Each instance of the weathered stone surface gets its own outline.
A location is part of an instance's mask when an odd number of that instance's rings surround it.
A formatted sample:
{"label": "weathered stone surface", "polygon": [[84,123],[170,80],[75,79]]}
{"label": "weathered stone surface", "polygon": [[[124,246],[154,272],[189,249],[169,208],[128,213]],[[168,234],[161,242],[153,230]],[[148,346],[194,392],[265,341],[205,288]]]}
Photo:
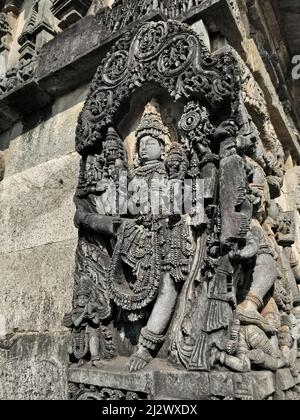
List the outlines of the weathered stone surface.
{"label": "weathered stone surface", "polygon": [[74,142],[76,125],[77,119],[83,105],[82,101],[86,93],[86,88],[84,87],[57,100],[53,106],[51,112],[52,116],[44,115],[41,116],[41,123],[35,127],[30,129],[26,129],[29,122],[25,121],[24,124],[19,126],[19,132],[14,131],[2,135],[2,143],[9,143],[9,147],[6,159],[6,177],[13,175],[32,167],[70,153],[74,152]]}
{"label": "weathered stone surface", "polygon": [[256,399],[260,400],[264,400],[275,392],[275,375],[271,372],[264,371],[260,372],[257,372],[253,373],[253,382]]}
{"label": "weathered stone surface", "polygon": [[2,291],[1,289],[0,310],[2,335],[9,334],[13,332],[33,332],[60,331],[64,330],[62,323],[63,316],[70,308],[72,297],[73,275],[75,261],[74,256],[77,240],[71,240],[59,243],[42,246],[20,252],[11,253],[4,255],[0,255],[1,277]]}
{"label": "weathered stone surface", "polygon": [[232,373],[234,388],[234,397],[237,399],[245,399],[245,400],[254,398],[253,376],[253,374],[251,373]]}
{"label": "weathered stone surface", "polygon": [[[103,28],[101,21],[101,15],[97,16],[88,16],[68,28],[53,39],[42,48],[37,71],[37,78],[39,86],[43,88],[48,92],[55,95],[90,79],[95,72],[102,59],[114,41],[116,41],[122,34],[128,30],[128,26],[109,34],[109,28]],[[198,5],[188,12],[183,14],[180,20],[187,21],[194,20],[213,15],[228,39],[234,41],[238,51],[241,51],[241,42],[242,38],[238,28],[237,23],[226,0],[209,0],[201,1]],[[152,13],[139,17],[140,21],[145,20],[157,20],[158,18],[167,19],[162,13],[154,10]]]}
{"label": "weathered stone surface", "polygon": [[276,372],[276,389],[279,390],[285,391],[290,389],[294,387],[297,383],[296,379],[293,376],[290,370],[291,369],[281,369]]}
{"label": "weathered stone surface", "polygon": [[297,161],[299,160],[300,152],[300,148],[295,131],[290,125],[282,104],[279,99],[276,91],[269,75],[267,71],[257,47],[253,39],[245,39],[242,44],[245,52],[243,57],[253,73],[255,78],[263,91],[268,107],[269,113],[276,132],[284,147],[289,149]]}
{"label": "weathered stone surface", "polygon": [[105,362],[104,367],[98,370],[87,368],[82,368],[72,367],[70,370],[69,380],[73,383],[106,388],[145,393],[152,399],[202,400],[214,397],[222,399],[247,399],[264,400],[273,395],[275,391],[275,375],[271,372],[264,371],[247,374],[243,374],[228,372],[212,372],[208,373],[200,372],[183,372],[171,366],[166,366],[163,362],[158,359],[154,360],[145,370],[132,374],[126,370],[126,363],[128,359],[120,357],[110,362]]}
{"label": "weathered stone surface", "polygon": [[158,359],[154,361],[145,370],[135,373],[130,373],[127,368],[126,364],[128,359],[120,357],[110,362],[106,362],[102,368],[98,370],[86,368],[81,369],[74,367],[70,368],[69,378],[70,382],[96,386],[140,392],[145,393],[153,399],[169,398],[186,399],[206,399],[210,395],[209,384],[209,376],[207,373],[195,372],[185,372],[169,366]]}
{"label": "weathered stone surface", "polygon": [[217,397],[233,399],[244,399],[253,398],[253,377],[251,374],[243,373],[220,372],[214,372],[214,371],[209,374],[210,388],[210,395]]}
{"label": "weathered stone surface", "polygon": [[43,89],[56,94],[66,91],[90,79],[107,51],[109,44],[104,47],[103,42],[103,34],[104,28],[99,25],[96,17],[92,16],[87,17],[72,25],[42,48],[37,71],[37,79],[39,84]]}
{"label": "weathered stone surface", "polygon": [[299,210],[300,208],[300,167],[298,166],[294,166],[296,167],[291,168],[286,171],[283,188],[284,197],[287,205],[289,210],[290,209],[295,209]]}
{"label": "weathered stone surface", "polygon": [[71,2],[68,0],[54,0],[51,10],[53,13],[60,21],[58,25],[61,29],[64,29],[82,18],[86,13],[91,5],[92,0],[76,0]]}
{"label": "weathered stone surface", "polygon": [[77,183],[78,165],[78,155],[74,153],[69,155],[53,160],[4,179],[0,187],[0,254],[9,253],[50,243],[62,241],[77,237],[77,232],[73,225],[74,206],[73,197]]}
{"label": "weathered stone surface", "polygon": [[68,334],[39,335],[23,335],[17,336],[3,348],[3,344],[0,340],[0,400],[10,399],[21,400],[50,400],[67,399],[68,392],[67,381],[67,352],[69,340]]}
{"label": "weathered stone surface", "polygon": [[1,97],[0,102],[0,133],[13,125],[13,123],[19,120],[23,117],[44,107],[52,102],[53,100],[52,96],[38,85],[35,81],[30,81]]}
{"label": "weathered stone surface", "polygon": [[192,399],[197,400],[201,399],[206,398],[210,395],[209,380],[209,374],[202,372],[173,372],[171,371],[166,373],[160,372],[156,374],[156,392],[158,396],[172,397],[179,400]]}
{"label": "weathered stone surface", "polygon": [[69,378],[70,382],[88,384],[97,386],[144,392],[149,395],[154,396],[155,392],[154,375],[154,371],[147,369],[135,374],[130,373],[126,367],[127,358],[119,358],[107,363],[102,369],[98,370],[85,368],[86,369],[74,368],[72,367],[69,372]]}
{"label": "weathered stone surface", "polygon": [[233,379],[231,374],[227,372],[212,372],[210,375],[210,388],[212,395],[217,396],[229,397],[234,395],[234,390]]}

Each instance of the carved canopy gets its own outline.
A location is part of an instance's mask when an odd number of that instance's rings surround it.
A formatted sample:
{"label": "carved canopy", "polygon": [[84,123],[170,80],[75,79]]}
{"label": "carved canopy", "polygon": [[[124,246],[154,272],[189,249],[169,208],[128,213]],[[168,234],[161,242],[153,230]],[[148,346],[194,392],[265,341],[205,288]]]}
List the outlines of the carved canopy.
{"label": "carved canopy", "polygon": [[87,153],[102,141],[109,125],[115,125],[119,108],[128,101],[137,89],[146,84],[153,84],[165,90],[176,102],[180,99],[187,101],[194,98],[200,99],[213,108],[217,108],[226,102],[231,103],[232,117],[235,115],[236,103],[239,99],[239,73],[236,59],[229,48],[216,53],[211,54],[202,40],[189,26],[170,20],[166,21],[144,23],[135,33],[128,33],[120,39],[105,58],[98,69],[91,86],[90,93],[79,119],[76,140],[77,151],[83,155]]}

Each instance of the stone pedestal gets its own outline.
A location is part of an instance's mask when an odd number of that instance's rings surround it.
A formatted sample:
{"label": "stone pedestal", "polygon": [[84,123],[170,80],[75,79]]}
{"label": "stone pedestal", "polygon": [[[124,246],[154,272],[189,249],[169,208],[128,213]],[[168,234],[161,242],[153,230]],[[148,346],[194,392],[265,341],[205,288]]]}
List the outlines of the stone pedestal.
{"label": "stone pedestal", "polygon": [[129,372],[127,366],[128,358],[120,357],[108,362],[103,362],[103,367],[99,369],[86,365],[80,368],[73,364],[69,370],[69,381],[70,399],[83,400],[89,399],[96,400],[199,400],[261,400],[272,399],[277,389],[278,378],[284,378],[288,376],[289,382],[288,389],[285,385],[285,392],[296,390],[300,379],[293,377],[288,369],[279,370],[276,375],[271,372],[261,371],[246,373],[233,373],[228,371],[194,372],[182,370],[161,359],[154,360],[145,370],[134,373]]}

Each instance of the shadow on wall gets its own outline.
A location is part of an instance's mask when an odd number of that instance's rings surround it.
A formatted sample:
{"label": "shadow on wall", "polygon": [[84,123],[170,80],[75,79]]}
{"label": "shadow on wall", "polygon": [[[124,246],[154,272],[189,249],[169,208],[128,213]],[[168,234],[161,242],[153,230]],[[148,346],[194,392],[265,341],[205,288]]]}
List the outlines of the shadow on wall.
{"label": "shadow on wall", "polygon": [[4,154],[1,150],[0,153],[0,183],[3,180],[5,171],[5,165]]}
{"label": "shadow on wall", "polygon": [[[63,113],[80,103],[83,104],[87,96],[90,82],[58,98],[51,104],[25,117],[22,121],[16,122],[14,126],[5,132],[0,133],[0,152],[8,149],[12,140],[17,137],[25,134],[29,131],[33,130],[41,124],[54,117],[59,114]],[[74,139],[74,148],[75,146],[75,137]]]}

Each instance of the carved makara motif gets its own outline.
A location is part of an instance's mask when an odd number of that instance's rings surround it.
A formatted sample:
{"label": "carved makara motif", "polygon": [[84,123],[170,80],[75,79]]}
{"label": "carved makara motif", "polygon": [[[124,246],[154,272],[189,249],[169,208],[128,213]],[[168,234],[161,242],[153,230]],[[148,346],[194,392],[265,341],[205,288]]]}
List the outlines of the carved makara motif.
{"label": "carved makara motif", "polygon": [[74,221],[79,230],[73,312],[64,320],[73,332],[72,361],[81,364],[89,360],[95,365],[117,355],[127,356],[130,371],[141,370],[156,357],[167,358],[188,370],[211,370],[220,364],[233,371],[246,372],[254,366],[274,371],[282,367],[294,368],[297,318],[300,301],[297,291],[298,274],[291,250],[293,243],[293,225],[288,214],[274,210],[274,201],[282,175],[280,171],[280,156],[277,162],[260,145],[259,133],[244,105],[237,60],[230,48],[211,55],[196,33],[187,26],[174,21],[146,23],[126,34],[116,43],[99,68],[92,83],[90,93],[79,119],[76,136],[77,151],[82,155],[79,183],[75,199],[77,209]]}

